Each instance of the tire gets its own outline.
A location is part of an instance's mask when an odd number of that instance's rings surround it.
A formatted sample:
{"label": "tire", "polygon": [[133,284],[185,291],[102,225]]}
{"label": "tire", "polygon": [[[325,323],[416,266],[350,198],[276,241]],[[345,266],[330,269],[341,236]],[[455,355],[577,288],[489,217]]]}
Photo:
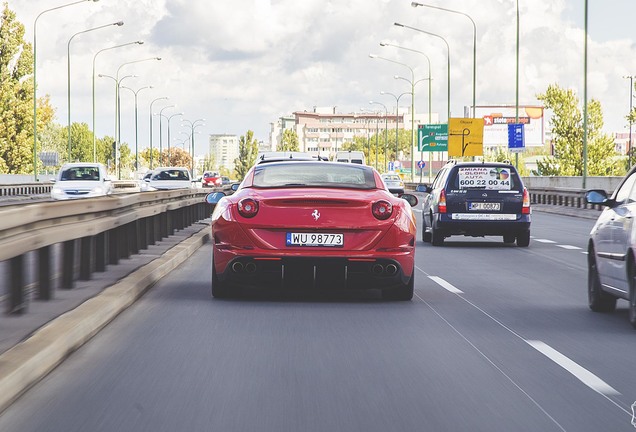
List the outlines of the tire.
{"label": "tire", "polygon": [[588,257],[588,303],[591,310],[595,312],[611,312],[615,310],[617,298],[603,291],[601,285],[593,249],[590,249]]}
{"label": "tire", "polygon": [[425,217],[422,217],[422,241],[426,243],[430,243],[431,241],[431,233],[426,231],[427,226],[426,222]]}
{"label": "tire", "polygon": [[215,267],[214,263],[214,259],[212,259],[212,280],[211,291],[212,297],[219,299],[228,298],[231,296],[230,290],[226,284],[221,282],[218,277]]}
{"label": "tire", "polygon": [[528,247],[530,242],[530,232],[529,230],[519,233],[516,237],[516,242],[518,247]]}
{"label": "tire", "polygon": [[433,221],[431,228],[431,244],[434,246],[443,246],[445,238],[443,233],[439,228],[435,228],[435,225]]}
{"label": "tire", "polygon": [[629,294],[629,321],[633,328],[636,329],[636,273],[634,270],[634,266],[633,263],[630,267],[629,276],[630,277],[629,282],[630,291]]}
{"label": "tire", "polygon": [[407,284],[401,287],[384,290],[382,292],[382,297],[384,300],[407,301],[411,301],[413,297],[414,293],[414,273],[413,273]]}
{"label": "tire", "polygon": [[507,244],[511,244],[515,242],[516,236],[513,234],[504,234],[503,237],[503,242]]}

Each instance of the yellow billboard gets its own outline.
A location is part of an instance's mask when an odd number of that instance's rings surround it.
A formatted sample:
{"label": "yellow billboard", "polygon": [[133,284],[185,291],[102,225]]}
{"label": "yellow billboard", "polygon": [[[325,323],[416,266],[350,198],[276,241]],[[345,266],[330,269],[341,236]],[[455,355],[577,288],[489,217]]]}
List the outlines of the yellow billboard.
{"label": "yellow billboard", "polygon": [[479,156],[483,156],[483,142],[484,118],[449,118],[448,135],[448,157]]}

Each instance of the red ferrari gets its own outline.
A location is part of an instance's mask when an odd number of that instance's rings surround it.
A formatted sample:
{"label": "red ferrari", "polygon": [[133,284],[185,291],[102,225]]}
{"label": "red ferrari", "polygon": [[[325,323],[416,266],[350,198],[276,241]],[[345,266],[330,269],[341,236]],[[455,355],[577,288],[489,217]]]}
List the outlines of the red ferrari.
{"label": "red ferrari", "polygon": [[380,289],[384,299],[411,300],[413,295],[416,221],[411,207],[417,205],[417,197],[407,193],[398,198],[389,192],[377,171],[366,165],[317,161],[288,161],[254,165],[234,194],[227,196],[222,192],[211,193],[206,198],[207,203],[216,204],[212,216],[212,296],[219,298],[237,295],[242,287],[301,291],[309,289],[323,290],[355,290]]}

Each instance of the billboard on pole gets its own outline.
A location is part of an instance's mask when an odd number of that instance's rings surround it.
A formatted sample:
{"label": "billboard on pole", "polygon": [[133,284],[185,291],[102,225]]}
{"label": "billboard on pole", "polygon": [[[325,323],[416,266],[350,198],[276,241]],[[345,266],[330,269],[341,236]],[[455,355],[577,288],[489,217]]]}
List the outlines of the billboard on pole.
{"label": "billboard on pole", "polygon": [[[475,106],[475,117],[484,119],[483,140],[484,147],[508,146],[508,124],[514,124],[516,119],[516,107],[513,105],[494,105],[490,106]],[[524,124],[524,135],[526,148],[544,146],[544,107],[541,106],[519,105],[519,118],[517,123]]]}

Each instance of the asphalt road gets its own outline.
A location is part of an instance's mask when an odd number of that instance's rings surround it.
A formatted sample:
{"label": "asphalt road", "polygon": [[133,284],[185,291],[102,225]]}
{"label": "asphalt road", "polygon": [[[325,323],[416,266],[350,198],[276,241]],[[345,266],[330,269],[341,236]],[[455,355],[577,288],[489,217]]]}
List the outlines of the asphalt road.
{"label": "asphalt road", "polygon": [[634,332],[627,322],[626,302],[619,301],[617,312],[610,315],[596,314],[587,309],[585,245],[593,221],[535,212],[530,248],[504,245],[500,238],[473,239],[453,236],[442,248],[418,242],[416,292],[413,302],[384,302],[373,294],[318,296],[256,296],[231,300],[210,299],[210,245],[206,245],[20,399],[0,416],[0,431],[383,431],[630,431],[636,388]]}

